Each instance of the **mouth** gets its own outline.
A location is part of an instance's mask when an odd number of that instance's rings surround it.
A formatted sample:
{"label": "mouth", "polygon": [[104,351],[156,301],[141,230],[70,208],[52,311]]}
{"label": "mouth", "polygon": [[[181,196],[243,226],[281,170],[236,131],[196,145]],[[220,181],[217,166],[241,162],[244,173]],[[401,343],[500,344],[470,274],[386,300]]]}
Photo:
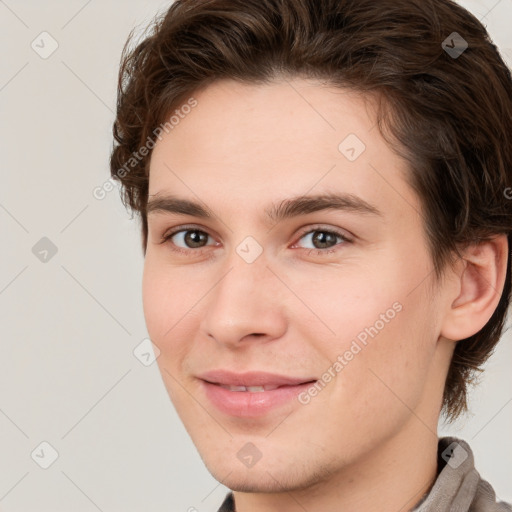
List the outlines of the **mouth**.
{"label": "mouth", "polygon": [[285,407],[300,406],[297,396],[318,380],[314,378],[298,378],[264,372],[249,372],[241,374],[222,370],[215,370],[199,376],[205,396],[210,403],[221,412],[229,416],[253,418],[262,416],[270,412]]}
{"label": "mouth", "polygon": [[311,381],[302,382],[298,384],[294,385],[251,385],[247,386],[237,385],[229,385],[206,381],[210,384],[216,385],[233,392],[243,392],[258,393],[267,391],[271,391],[285,387],[291,387],[304,384],[313,384],[316,380],[309,380]]}
{"label": "mouth", "polygon": [[207,382],[225,387],[229,387],[232,391],[253,391],[258,392],[276,389],[285,386],[294,386],[318,380],[313,377],[293,377],[281,374],[259,371],[253,371],[242,373],[238,373],[228,370],[219,369],[206,372],[197,377]]}

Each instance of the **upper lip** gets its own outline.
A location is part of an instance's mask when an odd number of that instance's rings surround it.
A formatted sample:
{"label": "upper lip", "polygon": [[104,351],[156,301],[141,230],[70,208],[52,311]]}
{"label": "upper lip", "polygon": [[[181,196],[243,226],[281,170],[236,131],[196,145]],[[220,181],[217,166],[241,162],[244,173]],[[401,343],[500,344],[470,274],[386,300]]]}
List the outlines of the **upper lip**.
{"label": "upper lip", "polygon": [[299,378],[265,372],[253,371],[242,373],[237,373],[226,370],[212,370],[197,376],[203,380],[211,383],[230,386],[273,386],[296,385],[317,380],[313,378]]}

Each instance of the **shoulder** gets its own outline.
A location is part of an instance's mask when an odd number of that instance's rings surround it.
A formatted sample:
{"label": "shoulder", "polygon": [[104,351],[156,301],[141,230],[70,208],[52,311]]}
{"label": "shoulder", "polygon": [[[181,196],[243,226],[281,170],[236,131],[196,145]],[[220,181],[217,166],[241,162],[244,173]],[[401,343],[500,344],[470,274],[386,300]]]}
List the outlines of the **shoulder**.
{"label": "shoulder", "polygon": [[490,483],[480,477],[477,472],[479,480],[475,496],[470,506],[469,512],[512,512],[512,504],[501,501],[497,501],[495,492]]}

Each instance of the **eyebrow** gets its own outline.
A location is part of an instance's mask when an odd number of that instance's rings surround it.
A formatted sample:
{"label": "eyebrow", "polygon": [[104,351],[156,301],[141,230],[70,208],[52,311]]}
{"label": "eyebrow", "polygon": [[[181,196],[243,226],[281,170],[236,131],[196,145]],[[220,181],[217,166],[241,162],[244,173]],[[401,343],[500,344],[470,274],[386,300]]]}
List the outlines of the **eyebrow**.
{"label": "eyebrow", "polygon": [[[324,210],[334,210],[354,212],[366,215],[384,216],[376,206],[353,194],[326,193],[306,196],[299,196],[285,199],[264,210],[267,220],[276,223],[283,220]],[[214,218],[215,214],[207,207],[197,202],[170,195],[160,195],[156,194],[148,202],[146,208],[146,215],[157,212],[163,212],[187,215],[203,218]]]}

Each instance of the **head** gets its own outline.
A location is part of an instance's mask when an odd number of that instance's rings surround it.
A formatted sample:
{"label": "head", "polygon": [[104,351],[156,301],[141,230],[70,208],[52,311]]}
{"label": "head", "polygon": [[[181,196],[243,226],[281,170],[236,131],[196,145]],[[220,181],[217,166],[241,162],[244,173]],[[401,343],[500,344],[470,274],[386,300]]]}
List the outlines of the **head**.
{"label": "head", "polygon": [[[154,24],[151,34],[130,50],[128,41],[123,53],[111,165],[112,178],[121,181],[123,202],[140,216],[145,260],[143,287],[144,311],[150,337],[160,351],[158,363],[170,397],[208,468],[219,479],[241,463],[240,448],[263,461],[257,485],[270,485],[266,471],[283,479],[319,478],[360,459],[401,430],[413,431],[423,422],[435,428],[440,412],[453,421],[467,409],[467,390],[501,337],[511,293],[510,265],[512,154],[512,76],[480,22],[450,0],[297,0],[219,1],[177,0]],[[278,373],[310,382],[297,398],[262,414],[231,415],[212,404],[204,385],[205,372],[221,369]],[[443,41],[459,43],[457,32],[469,45],[460,55],[449,54]],[[246,474],[229,487],[258,488]]]}

